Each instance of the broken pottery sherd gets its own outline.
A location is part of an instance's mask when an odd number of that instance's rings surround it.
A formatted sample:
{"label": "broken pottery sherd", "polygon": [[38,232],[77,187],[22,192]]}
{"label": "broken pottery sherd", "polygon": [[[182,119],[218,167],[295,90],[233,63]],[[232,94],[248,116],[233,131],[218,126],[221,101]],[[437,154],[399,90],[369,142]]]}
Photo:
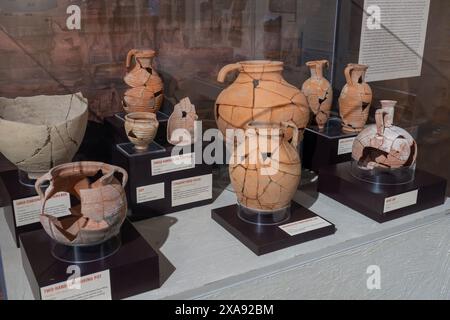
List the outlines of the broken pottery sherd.
{"label": "broken pottery sherd", "polygon": [[189,98],[183,98],[178,104],[174,106],[174,110],[168,120],[167,129],[167,139],[170,144],[179,146],[188,145],[194,143],[194,129],[195,122],[198,118],[196,111],[195,106],[191,103]]}

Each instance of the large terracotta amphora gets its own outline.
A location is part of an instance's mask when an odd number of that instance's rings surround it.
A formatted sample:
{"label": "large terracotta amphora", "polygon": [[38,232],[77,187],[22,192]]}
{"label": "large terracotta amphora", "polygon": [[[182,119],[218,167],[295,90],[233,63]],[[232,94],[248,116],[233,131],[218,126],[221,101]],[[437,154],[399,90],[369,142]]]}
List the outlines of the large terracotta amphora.
{"label": "large terracotta amphora", "polygon": [[125,107],[129,109],[128,112],[145,111],[141,108],[145,108],[150,103],[146,100],[150,95],[154,96],[153,106],[149,106],[149,112],[155,112],[159,110],[163,101],[163,81],[153,67],[153,59],[156,54],[154,50],[145,50],[133,49],[128,52],[126,62],[126,66],[128,71],[123,80],[134,89],[128,90],[125,94],[126,97],[136,99],[142,98],[142,105],[140,105],[134,101],[129,106],[125,100]]}
{"label": "large terracotta amphora", "polygon": [[367,121],[372,100],[372,91],[369,85],[365,81],[365,74],[369,66],[357,64],[348,64],[345,70],[345,76],[347,84],[343,88],[339,100],[339,108],[344,132],[358,132],[362,131]]}
{"label": "large terracotta amphora", "polygon": [[[239,204],[247,211],[252,211],[264,214],[272,214],[288,209],[300,181],[301,169],[301,163],[298,151],[298,129],[292,122],[279,124],[252,122],[247,125],[244,138],[234,147],[229,167],[231,182],[237,196]],[[290,143],[286,134],[288,130],[294,132],[293,137]]]}
{"label": "large terracotta amphora", "polygon": [[239,73],[236,79],[231,85],[221,92],[217,99],[215,109],[216,122],[220,131],[225,135],[227,129],[243,129],[250,121],[257,121],[271,123],[278,123],[292,120],[302,133],[309,120],[309,108],[305,97],[299,89],[285,81],[282,75],[283,67],[283,62],[260,60],[254,61],[245,61],[225,66],[218,74],[218,82],[224,82],[227,74],[233,71],[238,71]]}
{"label": "large terracotta amphora", "polygon": [[310,61],[305,64],[309,67],[312,76],[306,80],[302,86],[302,91],[306,97],[311,111],[315,114],[315,119],[319,129],[323,129],[329,118],[333,99],[333,91],[330,83],[323,75],[323,69],[329,65],[328,60],[319,60],[315,61]]}

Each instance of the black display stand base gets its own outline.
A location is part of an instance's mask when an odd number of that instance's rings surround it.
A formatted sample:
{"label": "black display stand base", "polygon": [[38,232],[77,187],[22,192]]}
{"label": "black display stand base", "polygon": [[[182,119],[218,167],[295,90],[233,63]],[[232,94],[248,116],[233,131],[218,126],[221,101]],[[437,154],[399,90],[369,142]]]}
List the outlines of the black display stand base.
{"label": "black display stand base", "polygon": [[[233,205],[212,210],[212,218],[240,241],[258,256],[272,252],[302,243],[330,235],[334,234],[336,230],[334,225],[307,209],[293,202],[291,206],[290,218],[280,224],[268,225],[259,225],[250,223],[243,220],[239,217],[239,205]],[[300,233],[295,235],[291,235],[284,231],[280,226],[303,221],[307,221],[313,218],[319,218],[325,220],[328,224],[320,228]]]}
{"label": "black display stand base", "polygon": [[354,138],[356,137],[358,133],[346,133],[342,132],[341,120],[338,118],[330,118],[322,131],[316,126],[311,126],[305,129],[302,152],[302,158],[303,168],[309,169],[318,172],[323,167],[351,160],[351,150]]}
{"label": "black display stand base", "polygon": [[[162,168],[168,168],[165,164],[171,164],[173,146],[163,147],[154,142],[149,146],[149,150],[145,152],[136,152],[132,143],[118,144],[113,154],[113,163],[127,170],[129,178],[126,188],[128,203],[131,212],[129,218],[133,221],[141,220],[189,209],[212,203],[212,166],[201,163],[195,163],[197,156],[202,157],[202,146],[196,151],[194,145],[190,146],[179,154],[191,155],[194,166],[186,165],[173,165],[174,171],[170,169],[165,173],[157,172]],[[179,187],[183,182],[186,186],[192,184],[192,189],[181,191]]]}
{"label": "black display stand base", "polygon": [[[15,200],[21,200],[32,197],[38,196],[34,188],[35,187],[26,186],[19,182],[19,174],[17,170],[12,170],[14,171],[1,172],[0,176],[6,188],[8,199],[7,197],[8,204],[4,208],[5,219],[10,230],[15,243],[18,248],[20,246],[19,239],[19,235],[26,232],[37,230],[41,228],[40,222],[36,222],[28,224],[18,226],[16,219],[16,215],[13,204]],[[37,216],[40,214],[37,212]]]}
{"label": "black display stand base", "polygon": [[347,162],[321,169],[319,173],[318,191],[376,221],[381,223],[437,206],[445,203],[447,181],[444,179],[420,170],[416,170],[414,180],[410,183],[395,185],[389,185],[375,184],[358,179],[351,174],[351,162]]}
{"label": "black display stand base", "polygon": [[121,244],[117,251],[103,259],[87,263],[69,263],[55,258],[53,252],[55,244],[44,230],[33,231],[20,236],[23,265],[32,289],[33,294],[36,299],[42,299],[41,288],[61,283],[65,284],[71,274],[68,270],[69,266],[77,265],[80,269],[80,277],[86,276],[109,270],[111,294],[112,299],[122,299],[152,290],[160,287],[159,257],[155,251],[127,219],[123,224],[120,236]]}

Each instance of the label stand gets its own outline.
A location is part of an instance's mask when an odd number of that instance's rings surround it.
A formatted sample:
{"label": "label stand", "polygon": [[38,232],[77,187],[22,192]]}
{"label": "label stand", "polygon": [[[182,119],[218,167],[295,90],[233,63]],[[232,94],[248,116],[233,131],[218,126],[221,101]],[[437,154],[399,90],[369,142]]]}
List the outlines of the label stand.
{"label": "label stand", "polygon": [[302,151],[302,164],[304,168],[319,172],[321,168],[331,165],[351,160],[351,151],[354,139],[357,135],[357,133],[346,133],[342,132],[341,120],[338,118],[330,118],[322,131],[316,126],[310,126],[305,129]]}
{"label": "label stand", "polygon": [[447,181],[442,178],[418,169],[416,169],[413,181],[408,183],[392,185],[371,183],[359,179],[352,175],[351,170],[351,162],[347,162],[320,169],[319,175],[318,186],[318,191],[376,221],[381,223],[437,206],[441,205],[445,202]]}
{"label": "label stand", "polygon": [[288,219],[277,224],[262,225],[248,222],[239,217],[239,205],[233,205],[212,210],[212,218],[258,256],[279,250],[302,243],[330,235],[334,234],[336,230],[335,225],[296,203],[292,202]]}
{"label": "label stand", "polygon": [[[35,299],[74,299],[93,298],[97,297],[103,299],[122,299],[152,290],[160,287],[160,281],[159,258],[156,252],[139,233],[127,219],[123,224],[120,236],[121,244],[117,252],[100,260],[84,263],[64,262],[54,257],[52,253],[54,242],[43,229],[20,235],[22,262]],[[65,290],[68,282],[76,269],[81,273],[76,276],[81,278],[81,284],[79,289],[73,289],[72,292]]]}

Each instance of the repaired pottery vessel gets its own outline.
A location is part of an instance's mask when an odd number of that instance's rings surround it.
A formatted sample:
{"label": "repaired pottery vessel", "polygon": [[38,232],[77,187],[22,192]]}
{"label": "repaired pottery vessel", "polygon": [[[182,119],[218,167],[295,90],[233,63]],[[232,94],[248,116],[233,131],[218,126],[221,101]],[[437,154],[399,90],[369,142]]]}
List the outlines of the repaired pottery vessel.
{"label": "repaired pottery vessel", "polygon": [[[47,234],[56,241],[64,245],[77,246],[97,245],[119,234],[121,226],[126,217],[127,209],[127,201],[124,189],[128,179],[128,173],[122,168],[99,162],[76,162],[65,164],[55,167],[36,181],[35,188],[41,199],[42,205],[40,219],[42,225]],[[77,199],[80,203],[70,208],[70,215],[57,218],[46,213],[46,202],[59,192],[66,192]],[[41,187],[46,181],[50,182],[48,188],[43,192]],[[115,177],[116,172],[121,174],[121,182]]]}
{"label": "repaired pottery vessel", "polygon": [[218,78],[218,82],[224,82],[227,74],[233,71],[239,71],[237,78],[231,85],[221,92],[217,99],[215,109],[215,114],[217,126],[225,137],[226,129],[244,129],[249,122],[256,121],[271,123],[279,123],[287,121],[291,121],[300,129],[302,133],[309,120],[309,109],[307,101],[303,93],[297,88],[286,82],[282,76],[283,66],[283,62],[260,60],[254,61],[245,61],[225,66],[219,73]]}
{"label": "repaired pottery vessel", "polygon": [[133,113],[130,113],[125,116],[125,129],[128,139],[134,144],[136,151],[145,151],[148,149],[148,145],[153,142],[157,132],[159,125],[156,115],[154,113],[142,112],[137,112]]}
{"label": "repaired pottery vessel", "polygon": [[369,66],[357,64],[348,64],[345,70],[345,76],[347,84],[343,88],[339,100],[339,108],[344,132],[358,132],[362,131],[367,121],[372,100],[372,91],[369,85],[365,81],[365,74]]}
{"label": "repaired pottery vessel", "polygon": [[[132,112],[141,111],[150,112],[157,112],[161,107],[163,100],[163,94],[164,86],[161,78],[152,66],[153,60],[156,54],[154,50],[145,50],[133,49],[128,52],[126,63],[127,70],[128,69],[132,68],[126,75],[123,80],[134,89],[128,90],[125,94],[125,112]],[[133,68],[132,65],[133,57],[135,62]],[[151,104],[149,101],[151,96]]]}
{"label": "repaired pottery vessel", "polygon": [[363,130],[356,138],[353,144],[352,155],[353,159],[358,162],[358,167],[362,169],[369,170],[376,168],[388,168],[395,169],[403,167],[410,167],[415,164],[417,155],[417,145],[413,137],[405,130],[399,127],[393,125],[394,115],[394,108],[397,102],[395,101],[385,100],[381,102],[382,107],[376,111],[376,125],[372,125]]}
{"label": "repaired pottery vessel", "polygon": [[[239,204],[245,208],[253,211],[270,213],[288,208],[300,182],[301,170],[301,162],[297,148],[298,142],[298,128],[292,123],[285,122],[280,125],[267,123],[250,122],[246,130],[245,139],[234,148],[229,167],[231,182],[237,196]],[[286,133],[288,127],[294,132],[292,142],[289,142]]]}
{"label": "repaired pottery vessel", "polygon": [[174,110],[168,120],[167,129],[167,140],[170,144],[175,145],[180,145],[180,146],[193,144],[194,142],[195,135],[194,130],[195,121],[198,119],[198,115],[196,113],[195,106],[191,103],[189,98],[183,98],[178,104],[174,106]]}
{"label": "repaired pottery vessel", "polygon": [[302,92],[306,97],[309,106],[315,117],[316,122],[320,130],[322,130],[329,119],[331,107],[332,107],[333,93],[330,82],[323,76],[323,68],[328,67],[329,63],[327,60],[320,60],[316,61],[310,61],[305,64],[310,68],[311,76],[310,78],[306,80],[302,86]]}
{"label": "repaired pottery vessel", "polygon": [[13,99],[0,98],[0,152],[21,170],[27,172],[30,179],[35,179],[44,174],[54,166],[72,161],[84,137],[88,119],[88,112],[87,101],[80,93],[67,95],[51,96],[21,97]]}

